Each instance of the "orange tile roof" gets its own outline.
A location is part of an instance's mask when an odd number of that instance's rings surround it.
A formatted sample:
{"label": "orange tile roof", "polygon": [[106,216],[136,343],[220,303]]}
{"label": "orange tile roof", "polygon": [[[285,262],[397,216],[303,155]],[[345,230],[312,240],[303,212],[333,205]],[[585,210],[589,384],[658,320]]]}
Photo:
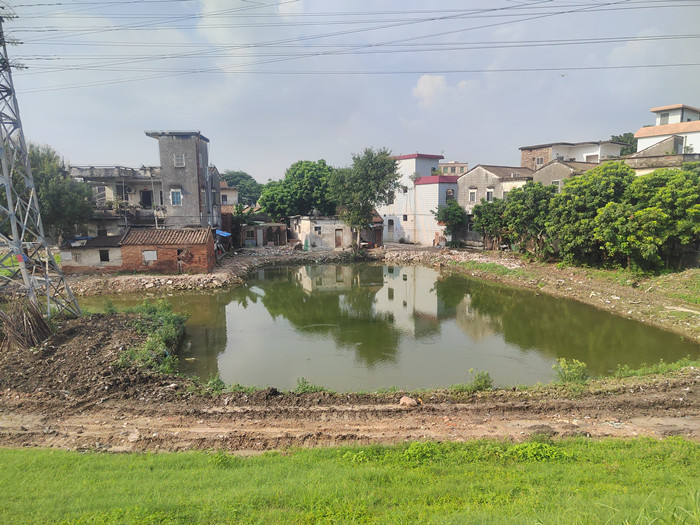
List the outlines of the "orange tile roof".
{"label": "orange tile roof", "polygon": [[207,228],[200,228],[196,229],[129,229],[122,239],[121,245],[182,245],[203,244],[207,242],[211,236],[211,230]]}
{"label": "orange tile roof", "polygon": [[673,104],[675,105],[670,105],[653,108],[649,111],[652,112],[658,112],[665,111],[673,109],[680,109],[684,108],[689,109],[693,111],[700,112],[700,110],[693,107],[682,104]]}
{"label": "orange tile roof", "polygon": [[654,126],[643,127],[636,132],[634,136],[636,138],[655,137],[653,136],[671,135],[681,133],[700,132],[700,120],[694,121]]}

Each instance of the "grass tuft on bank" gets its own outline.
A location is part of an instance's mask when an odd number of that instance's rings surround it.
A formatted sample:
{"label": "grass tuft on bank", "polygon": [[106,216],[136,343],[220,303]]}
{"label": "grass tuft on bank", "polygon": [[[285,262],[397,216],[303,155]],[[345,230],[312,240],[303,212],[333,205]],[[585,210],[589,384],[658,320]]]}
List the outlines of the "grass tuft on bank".
{"label": "grass tuft on bank", "polygon": [[0,523],[26,523],[480,523],[646,523],[697,524],[700,518],[700,445],[680,438],[659,439],[593,441],[581,439],[555,441],[539,439],[518,443],[479,441],[464,443],[413,442],[394,446],[369,446],[275,452],[253,457],[239,457],[221,451],[147,454],[80,453],[50,450],[0,449],[0,494]]}
{"label": "grass tuft on bank", "polygon": [[[145,301],[138,306],[124,309],[125,313],[137,314],[131,325],[134,330],[148,336],[145,342],[140,347],[125,349],[120,355],[116,364],[121,367],[135,366],[149,369],[168,374],[176,373],[178,369],[178,362],[173,353],[185,333],[184,324],[187,318],[186,316],[174,313],[170,304],[164,300],[160,300],[154,303]],[[105,309],[109,312],[116,313],[114,306],[106,305]]]}

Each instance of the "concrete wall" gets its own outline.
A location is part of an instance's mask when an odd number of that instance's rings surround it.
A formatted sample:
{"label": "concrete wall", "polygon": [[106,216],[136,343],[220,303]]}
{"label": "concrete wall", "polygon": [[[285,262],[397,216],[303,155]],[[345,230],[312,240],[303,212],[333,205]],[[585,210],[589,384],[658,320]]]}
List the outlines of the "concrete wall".
{"label": "concrete wall", "polygon": [[[212,237],[206,244],[196,245],[169,245],[165,246],[141,245],[134,245],[122,246],[122,271],[128,271],[162,273],[208,273],[213,269],[215,261],[214,246],[214,241]],[[146,262],[144,252],[156,251],[156,260]],[[178,250],[182,250],[186,255],[180,257],[182,263],[178,265]]]}
{"label": "concrete wall", "polygon": [[[474,206],[481,203],[481,199],[486,199],[486,192],[489,187],[494,190],[493,198],[502,198],[502,191],[500,188],[500,179],[480,166],[478,166],[466,174],[459,178],[457,196],[458,202],[470,215]],[[476,190],[476,196],[475,201],[469,201],[470,190]]]}
{"label": "concrete wall", "polygon": [[415,189],[416,193],[416,210],[415,241],[426,246],[432,246],[436,238],[436,233],[439,237],[444,235],[444,226],[440,226],[434,216],[431,212],[437,210],[438,206],[443,206],[447,204],[446,190],[452,190],[456,199],[458,195],[458,183],[438,183],[436,184],[426,184],[416,185]]}
{"label": "concrete wall", "polygon": [[684,137],[683,151],[691,149],[688,153],[700,153],[700,132],[690,132],[686,133],[678,133],[648,137],[642,137],[638,139],[638,144],[637,148],[638,152],[650,147],[674,135]]}
{"label": "concrete wall", "polygon": [[[121,271],[122,261],[121,247],[106,247],[104,248],[68,248],[61,250],[61,266],[64,274],[68,275],[79,274],[106,273],[115,273]],[[107,250],[109,257],[109,261],[100,261],[100,250]]]}
{"label": "concrete wall", "polygon": [[[293,217],[290,221],[290,227],[296,239],[300,240],[305,249],[314,250],[324,250],[347,249],[352,247],[353,236],[351,228],[338,218],[330,217]],[[341,230],[342,239],[341,246],[337,248],[335,244],[336,234],[336,230]]]}
{"label": "concrete wall", "polygon": [[554,163],[537,170],[533,175],[533,182],[539,182],[546,186],[552,184],[553,181],[559,181],[557,186],[560,193],[564,180],[571,178],[573,173],[570,167],[559,163]]}

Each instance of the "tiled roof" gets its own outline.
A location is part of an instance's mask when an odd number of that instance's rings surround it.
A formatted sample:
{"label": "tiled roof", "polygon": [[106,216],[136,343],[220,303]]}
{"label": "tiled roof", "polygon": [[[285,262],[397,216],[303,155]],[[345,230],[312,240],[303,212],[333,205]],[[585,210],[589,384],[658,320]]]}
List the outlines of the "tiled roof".
{"label": "tiled roof", "polygon": [[416,153],[414,154],[395,156],[391,158],[397,160],[418,159],[416,158],[430,159],[435,160],[444,159],[444,155],[438,155],[426,154]]}
{"label": "tiled roof", "polygon": [[599,166],[601,164],[595,163],[584,162],[574,161],[565,161],[558,159],[554,159],[541,168],[535,171],[538,171],[544,168],[553,164],[561,164],[566,166],[570,168],[574,174],[579,174]]}
{"label": "tiled roof", "polygon": [[636,132],[634,136],[636,138],[642,138],[666,135],[671,135],[681,133],[700,132],[700,120],[694,121],[654,126],[643,127]]}
{"label": "tiled roof", "polygon": [[480,167],[501,179],[527,179],[532,177],[534,170],[524,167],[495,166],[491,165],[483,165],[479,164],[468,173],[479,167]]}
{"label": "tiled roof", "polygon": [[231,214],[235,213],[235,209],[236,205],[230,204],[222,204],[220,209],[222,214],[226,213]]}
{"label": "tiled roof", "polygon": [[435,184],[444,183],[457,183],[459,176],[435,175],[427,176],[420,177],[415,181],[415,185]]}
{"label": "tiled roof", "polygon": [[121,245],[183,245],[202,244],[207,242],[211,236],[211,230],[207,228],[201,228],[197,229],[129,229],[122,239]]}
{"label": "tiled roof", "polygon": [[228,189],[229,187],[227,181],[223,180],[221,180],[220,183],[220,188],[224,189]]}
{"label": "tiled roof", "polygon": [[91,238],[87,240],[84,246],[89,248],[106,247],[118,247],[122,238],[122,235],[114,235],[110,236],[99,236]]}

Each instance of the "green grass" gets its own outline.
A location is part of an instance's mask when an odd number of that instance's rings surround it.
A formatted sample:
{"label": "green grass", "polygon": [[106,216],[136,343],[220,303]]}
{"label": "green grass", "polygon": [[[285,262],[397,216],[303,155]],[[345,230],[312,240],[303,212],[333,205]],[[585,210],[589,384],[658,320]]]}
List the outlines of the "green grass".
{"label": "green grass", "polygon": [[662,374],[679,371],[687,367],[695,367],[700,369],[700,360],[692,358],[689,356],[674,362],[667,363],[662,360],[651,365],[644,363],[638,369],[633,369],[626,365],[618,365],[613,377],[619,378],[628,377],[636,377],[649,375]]}
{"label": "green grass", "polygon": [[489,441],[454,443],[415,442],[393,447],[375,446],[304,450],[242,458],[219,452],[136,454],[80,453],[50,450],[0,449],[0,522],[4,524],[25,523],[304,523],[433,523],[437,524],[488,523],[671,523],[700,524],[700,445],[676,437],[659,441],[650,439],[593,441],[581,439],[556,442],[540,439],[518,444]]}
{"label": "green grass", "polygon": [[[184,324],[187,317],[173,312],[170,304],[163,299],[153,303],[146,301],[136,307],[124,309],[124,312],[138,314],[137,318],[131,323],[131,328],[140,333],[148,335],[148,337],[143,345],[137,348],[130,348],[123,351],[116,362],[119,367],[137,366],[167,373],[175,373],[178,369],[177,359],[172,353],[181,340],[184,334]],[[105,309],[113,313],[117,311],[113,305],[106,304]]]}
{"label": "green grass", "polygon": [[470,261],[452,263],[463,269],[481,271],[491,274],[500,276],[527,277],[528,273],[521,269],[510,269],[497,263]]}

